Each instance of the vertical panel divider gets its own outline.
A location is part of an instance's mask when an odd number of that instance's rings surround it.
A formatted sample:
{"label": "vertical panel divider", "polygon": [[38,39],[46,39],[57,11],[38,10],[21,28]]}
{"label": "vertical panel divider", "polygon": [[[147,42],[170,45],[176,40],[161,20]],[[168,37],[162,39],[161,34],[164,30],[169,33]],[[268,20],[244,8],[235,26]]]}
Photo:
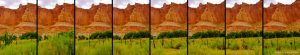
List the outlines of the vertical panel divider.
{"label": "vertical panel divider", "polygon": [[148,21],[149,25],[148,29],[149,27],[149,34],[150,32],[148,39],[149,37],[149,46],[148,44],[149,48],[149,53],[148,51],[149,55],[151,55],[151,37],[152,39],[151,30],[151,0],[149,0],[149,5],[148,3],[149,7],[149,12],[148,16],[149,14],[148,18],[149,17]]}
{"label": "vertical panel divider", "polygon": [[38,55],[38,50],[39,42],[38,38],[39,40],[38,33],[39,35],[38,30],[38,0],[36,0],[36,21],[35,19],[36,23],[36,34],[37,32],[36,37],[37,35],[36,44],[36,55]]}
{"label": "vertical panel divider", "polygon": [[73,19],[74,23],[74,28],[73,26],[74,32],[74,39],[73,37],[74,41],[73,39],[74,43],[73,41],[74,46],[73,47],[73,51],[72,55],[75,55],[76,51],[76,4],[75,6],[76,2],[75,1],[77,0],[74,0],[74,6],[73,4],[74,8],[74,14],[73,12],[74,17],[74,21]]}
{"label": "vertical panel divider", "polygon": [[262,36],[261,34],[262,38],[262,55],[266,55],[264,53],[264,7],[263,3],[264,5],[264,0],[262,0],[262,34],[261,32]]}
{"label": "vertical panel divider", "polygon": [[114,37],[113,32],[114,34],[114,30],[113,23],[114,25],[113,19],[114,21],[113,16],[113,3],[114,5],[113,0],[111,0],[112,5],[111,3],[111,8],[112,12],[111,10],[112,14],[111,12],[112,19],[111,20],[112,24],[111,22],[112,34],[111,32],[112,40],[111,44],[112,48],[111,46],[112,51],[111,52],[112,54],[110,55],[113,55],[113,51],[114,53],[113,49],[114,45],[113,44]]}
{"label": "vertical panel divider", "polygon": [[227,50],[226,46],[227,48],[227,43],[226,39],[227,35],[226,30],[226,0],[224,0],[224,33],[223,31],[224,35],[224,46],[225,50],[224,48],[225,53],[224,51],[225,54],[223,55],[226,55],[226,50]]}
{"label": "vertical panel divider", "polygon": [[188,47],[189,43],[189,40],[188,42],[189,37],[188,33],[189,34],[188,28],[189,30],[189,26],[188,22],[189,18],[189,14],[188,9],[189,11],[188,7],[189,9],[188,5],[189,1],[188,3],[188,0],[187,0],[186,9],[186,27],[187,25],[186,30],[187,34],[186,35],[187,37],[186,38],[187,50],[186,54],[188,55],[188,51],[189,45]]}

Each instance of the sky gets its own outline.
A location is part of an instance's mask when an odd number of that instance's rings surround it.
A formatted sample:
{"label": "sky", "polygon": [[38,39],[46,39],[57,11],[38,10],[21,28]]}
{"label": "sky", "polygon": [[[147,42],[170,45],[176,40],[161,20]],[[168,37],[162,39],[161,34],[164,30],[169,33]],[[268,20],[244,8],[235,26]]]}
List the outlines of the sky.
{"label": "sky", "polygon": [[[123,9],[127,8],[128,5],[143,4],[149,4],[149,0],[80,0],[76,0],[76,7],[78,7],[84,9],[90,9],[92,5],[99,5],[100,3],[105,4],[112,4],[112,2],[110,1],[113,1],[113,7],[121,9]],[[0,0],[0,6],[4,6],[5,8],[14,9],[18,9],[20,5],[27,5],[28,3],[35,4],[36,2],[36,0]],[[56,5],[62,5],[65,3],[69,4],[73,4],[74,2],[74,0],[39,0],[38,2],[40,7],[48,9],[52,9],[56,7]],[[187,0],[151,0],[151,7],[156,8],[161,8],[165,5],[169,5],[172,3],[179,4],[183,4],[187,2]],[[225,1],[223,0],[189,0],[189,4],[188,2],[189,7],[194,8],[200,7],[198,6],[200,5],[206,5],[207,3],[216,4],[220,4]],[[248,4],[255,4],[259,2],[261,0],[226,0],[226,8],[231,8],[235,6],[235,5]],[[264,8],[268,8],[271,4],[276,5],[280,3],[281,4],[286,5],[290,5],[296,1],[297,0],[264,0],[264,5],[263,3]]]}
{"label": "sky", "polygon": [[271,4],[276,5],[279,3],[283,4],[284,5],[290,5],[296,1],[297,0],[264,0],[264,5],[263,3],[264,8],[268,8]]}
{"label": "sky", "polygon": [[190,2],[188,4],[190,8],[196,8],[200,6],[198,5],[206,5],[207,3],[214,4],[222,4],[220,3],[224,2],[224,0],[191,0],[187,1]]}
{"label": "sky", "polygon": [[251,6],[251,4],[255,4],[259,2],[261,0],[226,0],[226,8],[232,8],[236,5],[246,4],[250,4]]}
{"label": "sky", "polygon": [[151,7],[156,8],[162,8],[164,4],[169,5],[172,3],[179,4],[183,4],[187,2],[187,0],[151,0]]}

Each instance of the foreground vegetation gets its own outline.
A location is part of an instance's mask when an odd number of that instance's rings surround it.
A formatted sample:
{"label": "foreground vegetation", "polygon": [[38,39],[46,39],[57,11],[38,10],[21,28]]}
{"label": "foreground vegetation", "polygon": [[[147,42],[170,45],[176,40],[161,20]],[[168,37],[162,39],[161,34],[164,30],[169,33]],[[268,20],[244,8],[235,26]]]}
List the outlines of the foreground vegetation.
{"label": "foreground vegetation", "polygon": [[111,55],[112,53],[112,32],[110,31],[106,31],[102,32],[97,32],[93,33],[89,36],[78,36],[78,38],[76,40],[76,55]]}
{"label": "foreground vegetation", "polygon": [[151,39],[151,54],[156,55],[186,55],[187,53],[187,33],[186,31],[178,30],[177,31],[169,32],[164,32],[160,33],[157,37],[155,36],[154,35]]}
{"label": "foreground vegetation", "polygon": [[266,32],[264,33],[265,37],[264,42],[264,54],[269,55],[299,55],[300,53],[300,31],[290,31],[292,32],[284,31],[275,31],[273,32]]}
{"label": "foreground vegetation", "polygon": [[193,55],[224,55],[225,50],[224,43],[225,45],[224,37],[225,33],[224,32],[216,31],[207,31],[203,32],[199,32],[195,33],[190,37],[189,38],[189,50],[188,54]]}
{"label": "foreground vegetation", "polygon": [[25,33],[23,34],[18,37],[17,36],[12,34],[6,33],[2,35],[0,35],[0,55],[36,55],[36,40],[37,34],[34,32],[27,32],[29,33]]}
{"label": "foreground vegetation", "polygon": [[113,54],[116,55],[145,55],[149,54],[149,40],[150,32],[146,31],[140,31],[136,32],[129,32],[124,35],[125,36],[120,36],[116,35],[112,38],[114,38],[113,45]]}
{"label": "foreground vegetation", "polygon": [[62,32],[54,35],[48,36],[43,36],[46,38],[39,41],[38,50],[39,48],[38,53],[40,55],[71,55],[75,54],[74,49],[75,51],[74,46],[74,31],[71,31],[67,32]]}

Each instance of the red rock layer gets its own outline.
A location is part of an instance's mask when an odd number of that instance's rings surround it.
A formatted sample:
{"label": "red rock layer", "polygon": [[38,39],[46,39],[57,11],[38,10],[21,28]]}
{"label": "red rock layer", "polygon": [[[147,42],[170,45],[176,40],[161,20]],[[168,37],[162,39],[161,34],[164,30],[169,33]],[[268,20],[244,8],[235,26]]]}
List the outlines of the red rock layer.
{"label": "red rock layer", "polygon": [[225,11],[224,3],[216,5],[217,4],[209,4],[211,3],[204,5],[199,5],[199,7],[197,8],[189,8],[188,12],[189,14],[188,13],[189,18],[188,22],[189,26],[189,32],[191,32],[191,34],[195,32],[203,31],[212,30],[217,30],[221,31],[224,30],[224,25],[225,27],[224,23],[225,17],[224,15]]}
{"label": "red rock layer", "polygon": [[36,5],[34,4],[26,4],[28,5],[23,5],[21,6],[17,9],[10,9],[2,7],[0,7],[1,12],[0,13],[0,33],[2,34],[6,32],[18,35],[26,32],[35,32],[36,24]]}
{"label": "red rock layer", "polygon": [[226,22],[227,30],[228,32],[243,31],[251,31],[249,30],[256,31],[261,31],[262,23],[263,22],[262,19],[262,2],[260,1],[259,3],[252,5],[247,4],[237,5],[232,8],[226,8]]}
{"label": "red rock layer", "polygon": [[105,31],[110,31],[112,27],[111,28],[112,21],[111,23],[112,19],[112,6],[110,3],[109,5],[105,4],[102,4],[98,5],[94,5],[89,9],[85,9],[77,8],[76,6],[76,26],[77,24],[76,28],[78,33],[81,34],[90,34],[94,32]]}
{"label": "red rock layer", "polygon": [[129,5],[126,9],[113,8],[113,14],[114,18],[113,16],[114,32],[117,34],[122,35],[128,32],[140,31],[144,30],[148,30],[149,22],[149,6],[150,8],[149,4],[137,4],[133,5]]}
{"label": "red rock layer", "polygon": [[38,17],[39,33],[41,33],[41,35],[47,34],[51,34],[60,32],[64,32],[72,30],[72,29],[74,26],[74,4],[65,4],[61,5],[57,5],[54,9],[47,9],[39,7],[38,8],[38,15],[39,15]]}
{"label": "red rock layer", "polygon": [[[267,8],[264,9],[264,23],[267,24],[263,26],[265,26],[265,31],[280,31],[284,30],[291,31],[296,31],[300,30],[300,12],[299,14],[300,10],[300,0],[295,0],[297,1],[290,5],[287,5],[279,4],[275,5],[271,4],[271,6]],[[280,24],[275,24],[278,23]],[[277,22],[275,23],[273,22]]]}
{"label": "red rock layer", "polygon": [[152,6],[151,11],[151,27],[152,35],[156,35],[161,32],[169,31],[182,30],[186,30],[187,28],[186,29],[187,21],[187,5],[185,4],[173,4],[173,3],[169,5],[165,5],[161,8],[153,8]]}

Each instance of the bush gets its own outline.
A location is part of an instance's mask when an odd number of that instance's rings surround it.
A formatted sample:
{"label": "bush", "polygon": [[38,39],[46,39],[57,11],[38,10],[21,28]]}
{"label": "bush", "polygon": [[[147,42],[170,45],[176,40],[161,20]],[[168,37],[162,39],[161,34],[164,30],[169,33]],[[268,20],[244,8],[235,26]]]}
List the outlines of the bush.
{"label": "bush", "polygon": [[290,37],[300,37],[300,31],[295,31],[291,32],[285,31],[275,31],[273,32],[264,32],[264,37],[267,38],[277,38]]}
{"label": "bush", "polygon": [[257,32],[253,31],[242,31],[238,32],[232,32],[228,33],[226,38],[241,38],[254,37],[261,37],[262,36],[262,32],[261,31]]}
{"label": "bush", "polygon": [[169,32],[163,32],[159,34],[157,38],[174,38],[183,37],[187,37],[187,32],[186,31],[178,30],[177,31]]}
{"label": "bush", "polygon": [[114,35],[113,38],[115,40],[120,40],[122,38],[120,36],[116,35]]}
{"label": "bush", "polygon": [[36,39],[38,37],[36,32],[29,32],[22,34],[20,37],[20,39]]}
{"label": "bush", "polygon": [[8,45],[12,43],[14,39],[15,40],[16,40],[16,36],[11,34],[5,33],[4,35],[0,36],[0,41],[4,42],[4,45]]}
{"label": "bush", "polygon": [[205,38],[218,37],[222,37],[226,34],[224,32],[216,31],[208,31],[204,32],[198,32],[192,35],[192,38]]}
{"label": "bush", "polygon": [[130,39],[141,38],[145,38],[150,37],[150,32],[146,31],[140,31],[138,32],[131,32],[127,33],[124,35],[124,39]]}
{"label": "bush", "polygon": [[112,37],[112,32],[110,31],[107,31],[103,32],[97,32],[93,33],[90,35],[90,39],[101,39],[108,38]]}

